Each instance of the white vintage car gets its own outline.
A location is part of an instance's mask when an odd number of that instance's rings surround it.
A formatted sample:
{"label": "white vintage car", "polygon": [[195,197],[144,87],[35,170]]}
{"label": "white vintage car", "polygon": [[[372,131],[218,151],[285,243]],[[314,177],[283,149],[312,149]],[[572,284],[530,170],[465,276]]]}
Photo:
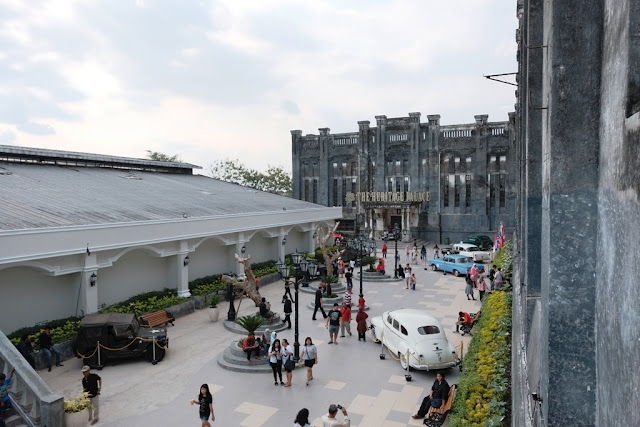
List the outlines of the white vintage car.
{"label": "white vintage car", "polygon": [[371,319],[371,327],[370,331],[372,339],[376,342],[381,342],[383,347],[382,352],[386,346],[393,357],[399,359],[403,369],[412,368],[418,370],[431,370],[451,368],[461,364],[455,348],[448,342],[442,327],[438,321],[424,311],[415,309],[399,309],[385,312],[381,317],[375,317]]}
{"label": "white vintage car", "polygon": [[464,255],[472,258],[474,262],[490,261],[492,253],[487,251],[483,251],[478,247],[472,244],[464,243],[457,243],[453,245],[453,250],[461,255]]}

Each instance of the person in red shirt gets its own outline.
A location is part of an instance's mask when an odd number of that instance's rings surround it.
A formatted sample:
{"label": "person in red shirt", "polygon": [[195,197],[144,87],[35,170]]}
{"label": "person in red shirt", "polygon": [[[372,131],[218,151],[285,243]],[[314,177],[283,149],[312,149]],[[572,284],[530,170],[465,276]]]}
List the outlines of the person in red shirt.
{"label": "person in red shirt", "polygon": [[345,303],[342,304],[340,324],[341,328],[341,337],[345,337],[345,328],[350,337],[352,334],[350,329],[351,315],[351,311],[350,307]]}
{"label": "person in red shirt", "polygon": [[386,242],[385,242],[382,247],[382,252],[383,258],[386,258],[387,256],[387,246]]}
{"label": "person in red shirt", "polygon": [[457,322],[456,323],[456,329],[453,333],[459,333],[459,326],[465,323],[471,323],[471,318],[467,312],[459,312],[459,318]]}
{"label": "person in red shirt", "polygon": [[364,300],[362,297],[361,299],[363,302],[362,306],[360,307],[355,319],[357,324],[358,340],[363,339],[361,340],[366,341],[365,334],[367,327],[366,319],[369,318],[367,314],[364,310]]}

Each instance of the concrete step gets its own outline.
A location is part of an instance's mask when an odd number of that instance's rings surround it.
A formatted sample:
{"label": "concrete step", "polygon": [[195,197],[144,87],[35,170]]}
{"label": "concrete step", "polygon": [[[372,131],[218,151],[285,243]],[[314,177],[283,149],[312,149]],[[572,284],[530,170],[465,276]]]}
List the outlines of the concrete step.
{"label": "concrete step", "polygon": [[[340,282],[341,283],[335,283],[331,285],[332,291],[332,293],[337,294],[341,294],[345,292],[346,290],[346,285]],[[313,283],[309,286],[304,288],[299,288],[300,293],[301,292],[313,294],[317,291],[319,285],[318,281]]]}
{"label": "concrete step", "polygon": [[[271,324],[266,323],[259,327],[256,331],[256,335],[261,335],[267,328],[271,331],[279,332],[287,328],[287,324],[286,324],[278,317],[278,321],[275,321]],[[238,334],[247,336],[247,331],[236,323],[228,320],[224,320],[223,324],[226,329]]]}
{"label": "concrete step", "polygon": [[217,362],[219,366],[226,370],[238,372],[253,373],[257,373],[261,374],[266,373],[272,373],[272,370],[266,357],[262,356],[259,361],[252,357],[251,364],[247,363],[246,355],[238,345],[238,341],[233,340],[228,347],[218,355]]}
{"label": "concrete step", "polygon": [[[382,275],[376,272],[374,273],[368,272],[364,272],[362,277],[363,281],[368,282],[397,282],[403,280],[401,277],[396,279],[388,274]],[[354,286],[356,281],[359,281],[359,272],[354,279]]]}
{"label": "concrete step", "polygon": [[24,426],[26,427],[27,425],[23,419],[13,411],[11,411],[12,415],[8,416],[5,413],[4,421],[7,427],[20,427]]}

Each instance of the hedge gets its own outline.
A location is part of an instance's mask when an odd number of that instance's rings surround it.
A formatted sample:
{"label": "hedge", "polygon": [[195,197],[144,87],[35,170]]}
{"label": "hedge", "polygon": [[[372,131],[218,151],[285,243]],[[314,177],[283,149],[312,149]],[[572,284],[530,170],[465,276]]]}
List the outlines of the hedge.
{"label": "hedge", "polygon": [[454,427],[469,426],[473,427],[506,425],[506,421],[510,418],[510,376],[511,354],[511,292],[495,291],[486,295],[483,300],[482,313],[463,363],[463,369],[457,387],[453,410],[449,426]]}
{"label": "hedge", "polygon": [[[198,295],[202,296],[217,292],[226,289],[226,285],[221,281],[222,275],[209,275],[189,282],[189,289],[192,295]],[[277,272],[276,261],[271,260],[253,264],[252,269],[255,277],[262,277],[269,274]],[[233,273],[229,273],[229,275],[233,275]]]}
{"label": "hedge", "polygon": [[21,341],[22,335],[27,334],[30,338],[35,348],[38,348],[38,340],[41,333],[43,333],[45,328],[47,327],[51,328],[51,335],[53,344],[68,340],[75,335],[79,327],[79,323],[80,319],[76,317],[68,317],[70,318],[59,319],[44,323],[45,324],[22,328],[15,331],[7,336],[14,345],[17,345]]}
{"label": "hedge", "polygon": [[494,260],[492,264],[500,267],[505,277],[509,277],[512,275],[513,267],[513,244],[511,240],[506,240],[504,246],[500,251],[498,255]]}
{"label": "hedge", "polygon": [[148,292],[134,296],[125,301],[121,302],[100,310],[100,313],[108,313],[112,312],[123,313],[131,313],[132,309],[131,304],[133,304],[133,308],[138,315],[140,315],[164,309],[173,305],[181,303],[187,300],[188,298],[178,296],[176,290],[166,288],[161,291]]}

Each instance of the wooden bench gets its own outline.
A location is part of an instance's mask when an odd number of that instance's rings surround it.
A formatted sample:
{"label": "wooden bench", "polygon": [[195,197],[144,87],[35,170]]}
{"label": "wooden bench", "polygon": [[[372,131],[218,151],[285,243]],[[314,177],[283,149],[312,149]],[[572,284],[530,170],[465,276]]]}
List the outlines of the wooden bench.
{"label": "wooden bench", "polygon": [[451,409],[455,396],[456,385],[454,383],[450,388],[447,400],[443,404],[440,408],[436,408],[430,407],[423,424],[431,427],[435,427],[442,426],[445,421],[447,416]]}
{"label": "wooden bench", "polygon": [[140,326],[149,328],[157,326],[164,324],[165,325],[169,323],[174,324],[175,318],[170,313],[165,310],[162,310],[155,312],[144,315],[140,317]]}

